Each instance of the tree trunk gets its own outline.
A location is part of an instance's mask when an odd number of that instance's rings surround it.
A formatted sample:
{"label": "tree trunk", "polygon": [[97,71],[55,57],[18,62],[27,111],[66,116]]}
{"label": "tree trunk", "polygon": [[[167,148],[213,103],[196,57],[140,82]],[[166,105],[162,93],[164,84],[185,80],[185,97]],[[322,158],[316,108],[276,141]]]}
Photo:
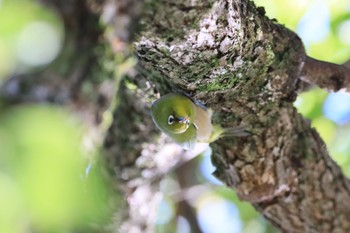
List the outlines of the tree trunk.
{"label": "tree trunk", "polygon": [[[159,134],[152,122],[149,111],[151,102],[162,94],[173,92],[185,93],[203,102],[208,107],[214,110],[214,123],[227,127],[244,126],[253,133],[250,137],[234,138],[226,137],[211,144],[213,151],[212,160],[216,168],[215,175],[235,191],[241,199],[250,203],[282,232],[350,232],[350,183],[330,157],[324,143],[318,134],[293,106],[298,91],[307,81],[332,90],[349,89],[349,72],[345,66],[327,65],[306,56],[302,43],[296,34],[266,17],[263,8],[257,8],[249,0],[187,1],[170,0],[130,1],[126,0],[92,1],[72,0],[68,3],[52,0],[42,0],[55,9],[63,18],[67,36],[61,57],[46,70],[26,78],[18,76],[11,77],[1,88],[1,98],[11,105],[20,102],[49,102],[64,105],[76,111],[90,127],[97,146],[102,141],[109,170],[118,188],[124,195],[126,202],[109,228],[114,232],[154,232],[154,222],[156,207],[161,195],[158,190],[160,179],[171,170],[192,158],[192,154],[180,149]],[[116,57],[100,43],[103,32],[98,25],[100,14],[107,25],[105,34]],[[131,41],[135,38],[134,48],[139,61],[137,67],[133,68]],[[102,65],[105,61],[114,62],[116,69],[111,70]],[[103,116],[107,113],[113,115],[111,124],[104,122]],[[169,147],[175,148],[173,154],[165,154]],[[322,79],[318,79],[317,73],[325,74]],[[124,74],[128,77],[120,82],[120,77]],[[85,86],[92,87],[87,93]],[[111,78],[113,71],[116,78]],[[62,70],[62,64],[67,64]],[[330,83],[327,78],[332,77]]]}
{"label": "tree trunk", "polygon": [[[135,46],[142,68],[152,73],[151,79],[160,93],[172,91],[186,93],[203,102],[215,111],[214,123],[218,123],[225,127],[246,126],[252,133],[252,137],[238,138],[224,138],[212,144],[213,150],[212,160],[216,168],[215,175],[235,190],[241,199],[249,202],[282,232],[350,232],[350,184],[339,168],[329,156],[325,145],[318,134],[298,112],[293,105],[299,87],[302,83],[301,79],[319,84],[312,79],[316,73],[323,73],[325,65],[315,60],[316,66],[305,54],[302,43],[294,33],[266,17],[262,8],[256,8],[252,2],[235,0],[222,0],[220,1],[198,1],[194,2],[163,1],[155,5],[146,6],[147,11],[142,20],[143,30]],[[343,81],[322,85],[334,90],[347,86],[349,71],[334,64],[332,70],[328,65],[325,79],[335,73],[334,79]]]}

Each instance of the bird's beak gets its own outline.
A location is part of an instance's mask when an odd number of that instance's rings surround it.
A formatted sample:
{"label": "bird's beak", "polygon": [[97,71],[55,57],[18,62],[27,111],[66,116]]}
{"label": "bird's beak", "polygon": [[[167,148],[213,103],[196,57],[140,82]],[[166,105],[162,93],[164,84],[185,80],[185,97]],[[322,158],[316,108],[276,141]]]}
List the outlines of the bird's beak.
{"label": "bird's beak", "polygon": [[180,117],[178,118],[179,122],[180,123],[189,124],[190,123],[190,119],[187,115],[186,117]]}

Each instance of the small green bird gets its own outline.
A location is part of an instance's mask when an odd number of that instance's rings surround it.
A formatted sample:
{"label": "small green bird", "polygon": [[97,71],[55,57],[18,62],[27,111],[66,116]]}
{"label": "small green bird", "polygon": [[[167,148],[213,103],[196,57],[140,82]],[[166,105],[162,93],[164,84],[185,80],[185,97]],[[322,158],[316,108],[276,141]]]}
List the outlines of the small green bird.
{"label": "small green bird", "polygon": [[189,98],[180,94],[172,93],[162,97],[153,103],[151,110],[152,119],[157,127],[164,133],[172,138],[177,143],[186,149],[194,149],[196,142],[201,142],[210,143],[223,136],[246,136],[250,134],[241,127],[230,129],[224,129],[218,125],[213,126],[211,121],[212,111],[207,109],[206,108],[195,103]]}

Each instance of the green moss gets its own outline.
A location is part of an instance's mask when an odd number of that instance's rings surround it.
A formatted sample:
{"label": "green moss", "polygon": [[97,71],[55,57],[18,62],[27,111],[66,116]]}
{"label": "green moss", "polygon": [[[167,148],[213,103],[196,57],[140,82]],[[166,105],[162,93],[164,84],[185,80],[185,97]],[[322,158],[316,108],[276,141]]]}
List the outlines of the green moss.
{"label": "green moss", "polygon": [[239,81],[240,80],[231,73],[227,73],[227,74],[220,75],[216,77],[210,82],[205,84],[200,85],[198,88],[201,91],[213,91],[226,90],[231,88],[235,86]]}
{"label": "green moss", "polygon": [[197,88],[201,91],[208,91],[221,90],[222,88],[222,86],[220,82],[215,81],[206,85],[202,85]]}
{"label": "green moss", "polygon": [[210,70],[207,66],[208,65],[201,63],[203,64],[196,64],[192,66],[189,66],[184,73],[183,76],[186,80],[191,81],[191,82],[201,80],[207,75]]}

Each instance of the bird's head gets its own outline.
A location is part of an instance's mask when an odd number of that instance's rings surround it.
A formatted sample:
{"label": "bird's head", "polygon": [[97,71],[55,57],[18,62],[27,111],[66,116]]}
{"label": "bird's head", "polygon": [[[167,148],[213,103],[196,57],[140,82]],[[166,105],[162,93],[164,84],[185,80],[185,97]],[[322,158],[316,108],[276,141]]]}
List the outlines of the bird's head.
{"label": "bird's head", "polygon": [[178,94],[171,94],[164,96],[153,103],[151,111],[153,120],[159,129],[160,128],[163,132],[170,134],[181,134],[185,132],[193,122],[195,107],[194,103],[188,98]]}

